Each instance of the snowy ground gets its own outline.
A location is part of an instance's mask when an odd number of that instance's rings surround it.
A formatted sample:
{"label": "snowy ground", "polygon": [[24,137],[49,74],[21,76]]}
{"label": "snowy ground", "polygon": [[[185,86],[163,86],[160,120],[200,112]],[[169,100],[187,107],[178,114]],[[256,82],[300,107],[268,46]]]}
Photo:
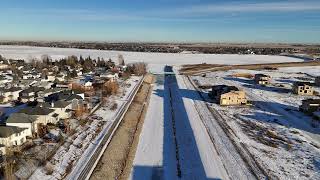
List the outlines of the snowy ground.
{"label": "snowy ground", "polygon": [[140,139],[137,152],[134,161],[130,179],[178,179],[177,174],[177,162],[176,158],[173,131],[173,126],[169,93],[171,90],[176,131],[176,136],[178,147],[178,153],[181,171],[181,179],[230,179],[218,154],[215,149],[206,131],[205,127],[201,122],[199,115],[193,104],[193,100],[184,95],[188,94],[185,90],[186,88],[182,79],[171,77],[166,77],[163,83],[163,77],[158,76],[158,80],[155,84],[151,98],[150,103]]}
{"label": "snowy ground", "polygon": [[[177,139],[183,179],[229,179],[248,179],[248,172],[239,162],[239,158],[234,149],[226,138],[220,134],[221,129],[217,128],[208,113],[195,108],[201,100],[194,96],[194,92],[188,92],[189,88],[178,75],[177,82],[172,82],[167,85],[160,80],[155,84],[141,134],[136,156],[134,160],[131,179],[176,179],[176,156],[170,111],[170,104],[168,100],[169,85],[173,94],[177,131]],[[212,104],[227,120],[241,143],[247,145],[250,151],[269,171],[282,179],[319,179],[320,163],[319,149],[315,148],[319,135],[320,130],[312,128],[310,124],[311,119],[305,118],[305,115],[295,111],[304,97],[298,97],[289,93],[273,92],[280,89],[266,89],[253,86],[244,79],[232,79],[226,76],[234,72],[226,72],[209,73],[208,78],[194,77],[203,83],[216,84],[233,84],[243,87],[253,100],[270,101],[276,105],[266,105],[261,103],[253,108],[225,108]],[[299,62],[303,60],[282,56],[194,54],[149,53],[71,49],[17,46],[0,46],[0,54],[7,58],[24,59],[39,58],[44,54],[50,55],[53,59],[57,59],[72,55],[98,57],[117,59],[118,54],[123,54],[126,63],[135,62],[147,62],[151,72],[163,72],[163,68],[166,64],[179,66],[185,64],[211,63],[216,64],[247,64],[260,63]],[[69,146],[59,150],[60,154],[54,157],[51,162],[57,170],[54,175],[46,175],[44,168],[38,169],[32,179],[53,179],[60,178],[66,170],[67,164],[80,162],[78,154],[87,153],[93,149],[100,135],[85,141],[87,145],[79,146],[72,141]],[[263,72],[270,73],[274,78],[273,83],[280,84],[289,89],[292,81],[307,78],[312,80],[312,76],[319,75],[318,68],[309,67],[303,68],[283,68],[276,72]],[[97,111],[97,115],[102,117],[107,121],[103,125],[103,132],[109,127],[112,122],[113,113],[105,110]],[[200,115],[210,125],[216,146],[213,145],[204,125],[200,119]],[[271,137],[268,130],[276,133],[277,140]],[[95,123],[95,126],[87,126],[93,130],[99,126]],[[304,70],[306,74],[296,73]],[[243,70],[241,72],[256,72]],[[271,147],[269,142],[275,142]],[[286,111],[287,106],[292,110]],[[84,140],[88,135],[83,135]]]}
{"label": "snowy ground", "polygon": [[227,54],[229,55],[221,54],[191,54],[157,53],[129,52],[118,51],[96,50],[75,49],[69,48],[56,48],[40,47],[18,46],[0,46],[0,54],[7,58],[22,59],[31,60],[29,59],[36,58],[40,59],[42,55],[46,54],[49,55],[54,59],[59,59],[68,56],[74,55],[78,56],[82,55],[84,57],[90,56],[94,58],[98,57],[102,57],[106,59],[112,58],[113,60],[117,60],[117,57],[120,53],[124,56],[126,63],[133,62],[143,62],[148,63],[151,71],[156,72],[161,72],[165,64],[171,65],[194,64],[204,63],[223,64],[243,64],[258,63],[297,62],[302,61],[301,59],[289,57],[281,56],[255,55],[247,55]]}
{"label": "snowy ground", "polygon": [[[154,177],[158,177],[158,179],[175,179],[176,175],[176,165],[174,143],[172,137],[172,125],[170,121],[169,122],[170,116],[169,114],[164,114],[164,104],[163,97],[158,95],[157,92],[164,91],[164,75],[158,75],[155,83],[153,86],[153,90],[145,119],[141,135],[140,134],[139,142],[133,165],[131,174],[129,179],[153,179]],[[164,133],[164,129],[166,129],[166,133]]]}
{"label": "snowy ground", "polygon": [[[277,71],[262,71],[240,70],[234,70],[226,72],[220,72],[208,73],[206,78],[197,76],[191,78],[202,84],[209,84],[214,85],[223,84],[234,85],[239,87],[246,91],[248,98],[254,102],[254,107],[250,108],[246,107],[221,107],[213,103],[212,106],[219,111],[222,116],[229,121],[226,121],[238,137],[241,142],[248,146],[250,151],[261,164],[269,173],[282,179],[320,179],[320,127],[312,127],[312,124],[319,125],[319,123],[313,121],[312,118],[298,111],[302,99],[310,98],[305,96],[298,96],[291,93],[291,88],[294,81],[308,80],[312,82],[314,80],[313,76],[320,75],[320,67],[298,67],[293,68],[282,68]],[[272,76],[272,86],[263,87],[254,84],[251,79],[230,77],[233,73],[245,73],[253,74],[258,73],[268,74]],[[314,95],[312,98],[319,98]]]}
{"label": "snowy ground", "polygon": [[[45,167],[41,167],[36,170],[30,178],[35,180],[40,179],[61,179],[65,178],[66,174],[75,169],[76,168],[81,168],[88,158],[95,150],[97,146],[101,140],[103,135],[108,132],[114,120],[117,113],[126,101],[130,93],[133,89],[140,77],[132,76],[127,82],[131,86],[124,90],[124,96],[115,96],[110,98],[110,103],[107,103],[106,106],[100,108],[93,114],[89,117],[90,121],[89,121],[83,126],[78,127],[75,134],[68,138],[64,144],[58,149],[56,153],[51,160],[47,163]],[[117,103],[118,105],[116,110],[109,110],[113,103]],[[53,170],[52,174],[48,173],[48,169]],[[101,119],[91,118],[96,116],[97,117],[101,117]]]}

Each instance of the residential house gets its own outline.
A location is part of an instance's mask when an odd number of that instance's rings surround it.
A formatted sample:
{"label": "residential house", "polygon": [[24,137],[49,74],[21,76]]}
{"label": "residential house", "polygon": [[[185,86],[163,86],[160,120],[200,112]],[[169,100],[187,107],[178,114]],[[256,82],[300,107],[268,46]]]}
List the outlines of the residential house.
{"label": "residential house", "polygon": [[89,91],[93,89],[93,78],[90,76],[86,76],[85,78],[80,80],[79,83],[79,84],[85,91]]}
{"label": "residential house", "polygon": [[58,121],[58,116],[55,112],[55,110],[44,107],[28,107],[23,109],[16,113],[11,114],[7,120],[6,121],[6,125],[10,126],[14,126],[22,128],[27,128],[27,136],[37,135],[39,133],[39,129],[43,126],[47,125],[49,123],[56,124]]}
{"label": "residential house", "polygon": [[24,80],[29,79],[39,79],[41,76],[41,74],[36,72],[31,72],[33,73],[29,73],[23,74],[22,79],[26,79]]}
{"label": "residential house", "polygon": [[56,77],[56,76],[52,74],[53,75],[47,75],[45,79],[47,81],[51,82],[55,81]]}
{"label": "residential house", "polygon": [[50,95],[44,100],[47,102],[65,101],[70,102],[72,103],[71,108],[72,110],[76,110],[81,108],[83,107],[85,103],[84,102],[84,95],[82,92],[78,92],[74,90],[68,90],[64,91],[61,91],[61,92]]}
{"label": "residential house", "polygon": [[265,85],[270,84],[271,78],[269,75],[261,74],[255,74],[254,80],[256,84]]}
{"label": "residential house", "polygon": [[5,88],[1,88],[0,91],[0,95],[2,98],[2,103],[5,103],[18,100],[19,96],[19,93],[23,90],[19,87],[12,87],[7,89]]}
{"label": "residential house", "polygon": [[22,88],[25,89],[29,88],[31,86],[38,81],[34,80],[30,79],[32,80],[19,80],[19,83],[18,81],[17,86]]}
{"label": "residential house", "polygon": [[23,113],[31,116],[35,116],[37,119],[38,123],[44,124],[45,125],[49,123],[56,124],[58,121],[56,117],[58,117],[57,116],[54,111],[54,110],[44,107],[28,107],[23,109],[18,113]]}
{"label": "residential house", "polygon": [[29,88],[24,90],[19,93],[19,97],[20,101],[24,103],[28,102],[32,102],[35,101],[38,96],[38,92],[45,90],[45,88],[41,87],[31,87]]}
{"label": "residential house", "polygon": [[27,132],[27,128],[21,128],[13,126],[0,126],[0,144],[7,146],[5,147],[17,146],[22,145],[25,141],[26,143]]}
{"label": "residential house", "polygon": [[314,89],[311,83],[309,82],[295,82],[293,85],[293,92],[294,94],[303,95],[313,95],[314,91]]}
{"label": "residential house", "polygon": [[70,88],[70,84],[68,83],[56,83],[51,86],[54,88],[56,88],[65,89],[65,90]]}
{"label": "residential house", "polygon": [[21,128],[25,128],[27,129],[26,134],[26,136],[31,137],[34,132],[37,132],[37,126],[36,128],[37,119],[35,116],[31,116],[23,113],[14,113],[9,116],[9,117],[6,121],[6,125],[8,126],[12,126]]}
{"label": "residential house", "polygon": [[60,74],[56,76],[56,80],[58,80],[60,82],[64,82],[66,78],[67,77],[63,74]]}
{"label": "residential house", "polygon": [[55,93],[57,93],[62,91],[65,89],[59,88],[53,88],[49,89],[46,89],[42,91],[39,91],[38,94],[37,98],[37,102],[44,102],[47,97]]}
{"label": "residential house", "polygon": [[245,92],[238,89],[237,87],[233,86],[222,85],[212,86],[212,90],[209,95],[209,96],[215,98],[220,104],[221,105],[239,105],[246,104],[247,102],[247,100],[245,96]]}
{"label": "residential house", "polygon": [[58,115],[58,120],[62,119],[66,119],[71,118],[72,114],[71,109],[72,111],[72,101],[68,101],[60,100],[59,101],[51,102],[51,103],[49,102],[41,103],[37,106],[42,107],[48,108],[54,110],[54,113]]}
{"label": "residential house", "polygon": [[0,84],[12,83],[11,82],[13,81],[13,77],[8,75],[0,75]]}
{"label": "residential house", "polygon": [[34,83],[33,82],[32,87],[40,87],[41,89],[41,87],[45,89],[50,89],[54,83],[46,81],[38,81]]}
{"label": "residential house", "polygon": [[0,64],[0,70],[10,69],[9,68],[10,66],[6,64]]}
{"label": "residential house", "polygon": [[320,108],[320,99],[307,99],[302,101],[302,105],[298,108],[302,111],[308,113],[312,113],[316,111]]}
{"label": "residential house", "polygon": [[316,86],[320,87],[320,76],[319,76],[315,78],[315,82]]}
{"label": "residential house", "polygon": [[119,74],[117,73],[104,73],[106,74],[102,74],[101,73],[100,78],[103,78],[108,79],[112,81],[116,81],[119,77]]}

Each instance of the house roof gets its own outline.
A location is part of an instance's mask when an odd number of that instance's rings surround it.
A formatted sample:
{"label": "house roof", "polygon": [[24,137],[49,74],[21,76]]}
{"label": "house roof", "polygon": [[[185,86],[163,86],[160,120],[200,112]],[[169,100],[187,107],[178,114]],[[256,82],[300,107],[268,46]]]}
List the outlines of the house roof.
{"label": "house roof", "polygon": [[255,74],[255,77],[271,77],[269,75],[263,74]]}
{"label": "house roof", "polygon": [[83,99],[82,97],[76,94],[72,93],[72,91],[64,91],[62,92],[57,93],[50,95],[47,99],[47,101],[57,101],[61,100],[68,101],[72,101],[74,99]]}
{"label": "house roof", "polygon": [[306,86],[304,85],[312,86],[312,83],[310,82],[304,82],[298,81],[293,83],[295,84],[293,85],[300,86]]}
{"label": "house roof", "polygon": [[212,86],[212,90],[213,90],[226,93],[232,91],[239,91],[239,89],[235,86],[220,85],[214,85],[216,86]]}
{"label": "house roof", "polygon": [[28,115],[47,115],[53,112],[54,112],[54,110],[44,107],[29,107],[25,108],[18,112],[20,113],[24,113]]}
{"label": "house roof", "polygon": [[304,102],[312,104],[320,104],[320,99],[306,99],[301,101]]}
{"label": "house roof", "polygon": [[1,88],[0,91],[3,92],[13,92],[22,90],[22,88],[18,87],[13,87],[9,88]]}
{"label": "house roof", "polygon": [[[71,104],[71,102],[66,101],[62,100],[58,100],[60,101],[52,102],[53,103],[47,102],[39,104],[39,107],[51,108],[64,108]],[[53,104],[53,107],[52,106]]]}
{"label": "house roof", "polygon": [[33,116],[27,115],[29,114],[21,113],[13,113],[13,115],[12,113],[6,121],[6,123],[31,123],[37,120],[37,118]]}
{"label": "house roof", "polygon": [[7,137],[11,136],[12,134],[19,133],[28,128],[21,128],[13,126],[0,126],[0,137],[4,138]]}
{"label": "house roof", "polygon": [[22,93],[26,93],[37,92],[45,90],[45,88],[41,87],[31,87],[27,89],[26,89],[20,92]]}

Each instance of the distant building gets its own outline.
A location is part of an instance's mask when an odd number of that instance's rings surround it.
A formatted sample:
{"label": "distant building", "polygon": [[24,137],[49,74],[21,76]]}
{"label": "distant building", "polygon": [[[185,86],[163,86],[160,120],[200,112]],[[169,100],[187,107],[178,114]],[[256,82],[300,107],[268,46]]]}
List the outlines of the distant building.
{"label": "distant building", "polygon": [[319,76],[315,78],[315,82],[316,86],[320,86],[320,76]]}
{"label": "distant building", "polygon": [[318,110],[320,106],[320,99],[307,99],[302,101],[302,105],[298,108],[302,111],[308,113],[312,113]]}
{"label": "distant building", "polygon": [[5,64],[0,64],[0,70],[9,69],[9,65]]}
{"label": "distant building", "polygon": [[311,83],[309,82],[295,82],[293,85],[293,89],[292,89],[294,94],[303,95],[313,95],[314,91],[314,89]]}
{"label": "distant building", "polygon": [[247,100],[245,96],[245,92],[240,90],[237,87],[233,86],[220,85],[216,86],[213,86],[211,91],[210,96],[214,98],[218,101],[220,105],[239,105],[246,104],[247,102]]}
{"label": "distant building", "polygon": [[254,80],[256,84],[265,85],[270,84],[271,77],[267,75],[263,74],[255,74]]}
{"label": "distant building", "polygon": [[12,87],[8,89],[2,88],[0,90],[0,94],[2,103],[6,103],[12,101],[18,100],[19,96],[19,94],[22,90],[21,88],[17,87]]}

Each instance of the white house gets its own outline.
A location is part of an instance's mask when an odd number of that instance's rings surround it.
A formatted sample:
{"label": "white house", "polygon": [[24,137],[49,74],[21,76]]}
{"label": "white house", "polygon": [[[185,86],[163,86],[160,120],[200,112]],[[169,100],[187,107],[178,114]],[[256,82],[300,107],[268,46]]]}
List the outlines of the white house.
{"label": "white house", "polygon": [[58,115],[57,117],[59,120],[62,119],[67,119],[71,117],[72,115],[71,111],[72,109],[72,103],[69,101],[68,101],[61,100],[57,101],[49,103],[42,103],[38,105],[41,107],[45,107],[54,110],[54,113]]}
{"label": "white house", "polygon": [[41,87],[31,87],[29,88],[24,90],[19,93],[19,97],[20,101],[26,103],[26,102],[30,102],[35,101],[37,96],[38,96],[38,92],[45,90],[45,88]]}
{"label": "white house", "polygon": [[119,77],[118,73],[113,73],[115,74],[109,73],[105,74],[100,75],[101,78],[106,78],[112,80],[110,81],[114,81],[119,78]]}
{"label": "white house", "polygon": [[36,132],[36,124],[37,118],[23,113],[14,113],[9,116],[9,117],[6,121],[6,125],[8,126],[12,126],[22,128],[28,129],[26,131],[26,136],[32,137],[33,132]]}
{"label": "white house", "polygon": [[0,75],[0,82],[1,84],[10,83],[13,81],[13,77],[8,75]]}
{"label": "white house", "polygon": [[37,79],[41,77],[42,76],[38,73],[27,73],[29,74],[24,74],[22,78],[23,79]]}
{"label": "white house", "polygon": [[21,128],[13,126],[0,126],[0,145],[3,145],[1,149],[0,147],[1,154],[6,154],[5,149],[5,147],[19,146],[26,142],[27,134],[27,129],[25,128]]}
{"label": "white house", "polygon": [[12,101],[18,100],[19,96],[19,94],[22,90],[21,88],[17,87],[12,87],[8,89],[0,89],[0,96],[2,96],[3,97],[2,102],[4,103]]}
{"label": "white house", "polygon": [[24,109],[23,109],[17,113],[14,113],[10,115],[6,122],[6,125],[10,126],[14,126],[22,128],[27,128],[28,130],[28,136],[32,136],[32,134],[37,133],[40,125],[46,125],[49,123],[55,124],[58,122],[57,115],[54,110],[42,107],[28,107]]}
{"label": "white house", "polygon": [[0,70],[8,69],[9,67],[9,65],[5,64],[0,64]]}
{"label": "white house", "polygon": [[56,79],[60,82],[64,82],[66,77],[64,74],[60,74],[56,76]]}

